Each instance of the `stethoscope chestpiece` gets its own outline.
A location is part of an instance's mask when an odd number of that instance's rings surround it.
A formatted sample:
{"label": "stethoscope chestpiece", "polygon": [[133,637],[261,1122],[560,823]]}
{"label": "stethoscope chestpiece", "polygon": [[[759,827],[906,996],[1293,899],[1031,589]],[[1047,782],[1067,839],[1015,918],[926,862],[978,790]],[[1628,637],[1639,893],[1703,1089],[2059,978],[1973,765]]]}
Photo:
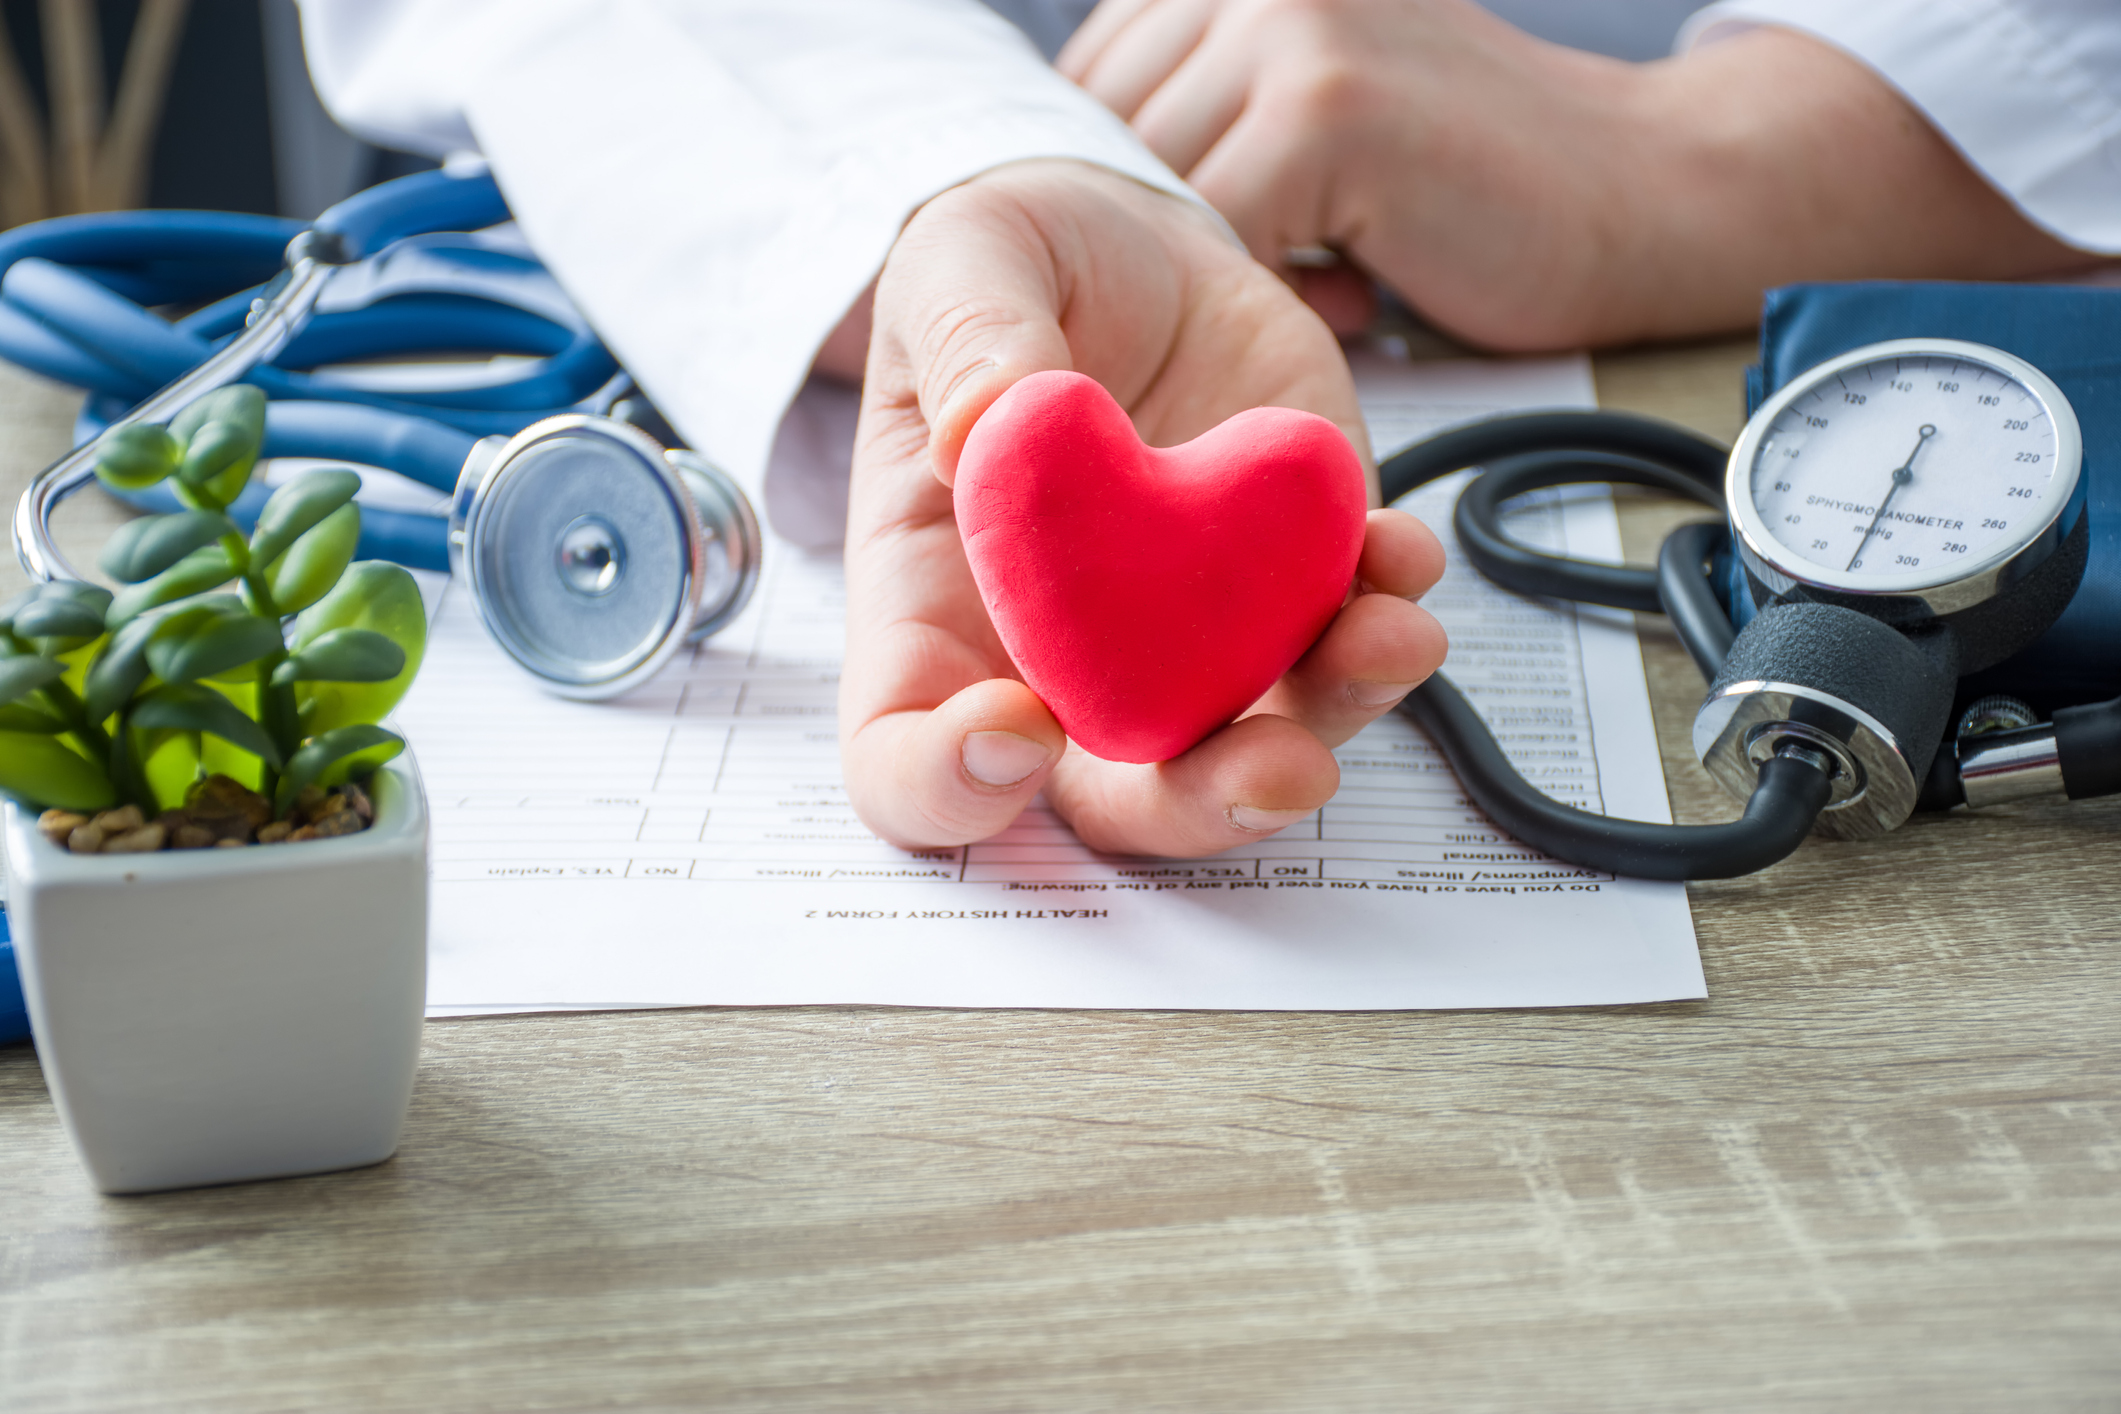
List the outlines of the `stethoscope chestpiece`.
{"label": "stethoscope chestpiece", "polygon": [[557,696],[588,700],[619,696],[649,679],[684,645],[721,629],[746,606],[757,582],[761,536],[748,500],[732,478],[693,452],[667,450],[640,429],[611,419],[570,413],[540,421],[510,439],[487,438],[466,463],[451,508],[449,540],[453,574],[471,591],[486,629],[507,654]]}

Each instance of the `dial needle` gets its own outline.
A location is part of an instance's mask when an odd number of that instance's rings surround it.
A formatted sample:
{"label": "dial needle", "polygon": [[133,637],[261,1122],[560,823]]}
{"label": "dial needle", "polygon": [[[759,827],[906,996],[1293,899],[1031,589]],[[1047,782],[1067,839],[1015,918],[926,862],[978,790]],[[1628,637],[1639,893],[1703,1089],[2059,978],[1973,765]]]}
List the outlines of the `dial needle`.
{"label": "dial needle", "polygon": [[1876,531],[1897,491],[1912,480],[1912,467],[1923,446],[1937,432],[1933,424],[1923,424],[1918,430],[1918,440],[1905,462],[1891,473],[1892,483],[1852,555],[1847,569],[1852,571],[1866,546]]}

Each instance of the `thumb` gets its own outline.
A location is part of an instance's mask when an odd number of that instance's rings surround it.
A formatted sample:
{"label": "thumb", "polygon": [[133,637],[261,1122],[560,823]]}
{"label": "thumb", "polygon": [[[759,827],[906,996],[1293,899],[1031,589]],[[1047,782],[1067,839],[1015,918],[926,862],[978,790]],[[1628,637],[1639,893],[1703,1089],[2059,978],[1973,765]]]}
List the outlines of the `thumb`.
{"label": "thumb", "polygon": [[1037,222],[1019,201],[1001,198],[973,183],[939,196],[916,214],[896,244],[878,285],[876,341],[887,359],[896,364],[929,432],[928,446],[933,473],[946,485],[953,484],[960,453],[973,423],[1015,382],[1032,373],[1074,366],[1060,322],[1063,283],[1052,251]]}

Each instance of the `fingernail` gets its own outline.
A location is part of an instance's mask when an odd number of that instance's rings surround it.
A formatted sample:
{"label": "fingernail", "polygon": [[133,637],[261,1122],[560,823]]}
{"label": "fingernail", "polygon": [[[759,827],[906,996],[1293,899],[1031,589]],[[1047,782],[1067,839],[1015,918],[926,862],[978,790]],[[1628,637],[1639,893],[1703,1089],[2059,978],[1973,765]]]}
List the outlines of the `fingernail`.
{"label": "fingernail", "polygon": [[1227,819],[1235,828],[1251,833],[1265,834],[1275,832],[1311,815],[1312,811],[1267,810],[1241,805],[1232,805],[1227,812]]}
{"label": "fingernail", "polygon": [[967,734],[963,742],[961,759],[966,772],[982,784],[994,787],[1011,786],[1023,780],[1045,764],[1049,756],[1047,748],[1032,740],[1006,731],[978,731]]}
{"label": "fingernail", "polygon": [[1359,706],[1367,707],[1391,705],[1407,695],[1418,684],[1409,682],[1403,683],[1383,683],[1356,681],[1350,683],[1350,694],[1353,701]]}

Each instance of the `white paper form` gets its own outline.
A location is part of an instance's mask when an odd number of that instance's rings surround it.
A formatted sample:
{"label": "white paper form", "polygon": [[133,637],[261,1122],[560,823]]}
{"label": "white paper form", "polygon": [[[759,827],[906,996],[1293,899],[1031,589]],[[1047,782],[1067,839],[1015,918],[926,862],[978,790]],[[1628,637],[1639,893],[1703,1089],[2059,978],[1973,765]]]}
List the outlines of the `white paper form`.
{"label": "white paper form", "polygon": [[[446,596],[422,679],[399,716],[422,762],[434,812],[434,902],[429,995],[434,1014],[619,1006],[856,1003],[961,1006],[1336,1009],[1585,1005],[1705,995],[1683,888],[1620,879],[1548,860],[1497,831],[1463,797],[1441,756],[1402,718],[1387,716],[1340,749],[1342,788],[1321,812],[1269,839],[1204,860],[1144,860],[1090,852],[1042,802],[995,838],[958,849],[905,852],[878,841],[855,818],[840,780],[833,699],[843,634],[839,564],[774,544],[757,604],[736,626],[621,703],[577,704],[542,696],[488,644],[463,594]],[[1569,803],[1652,819],[1668,818],[1637,647],[1630,628],[1502,594],[1455,560],[1428,602],[1453,635],[1449,671],[1535,781]],[[1446,423],[1516,407],[1589,405],[1589,370],[1583,359],[1415,365],[1364,355],[1357,373],[1381,452]],[[1617,526],[1604,496],[1539,500],[1515,524],[1528,539],[1617,558]],[[1447,541],[1452,483],[1408,501]]]}

